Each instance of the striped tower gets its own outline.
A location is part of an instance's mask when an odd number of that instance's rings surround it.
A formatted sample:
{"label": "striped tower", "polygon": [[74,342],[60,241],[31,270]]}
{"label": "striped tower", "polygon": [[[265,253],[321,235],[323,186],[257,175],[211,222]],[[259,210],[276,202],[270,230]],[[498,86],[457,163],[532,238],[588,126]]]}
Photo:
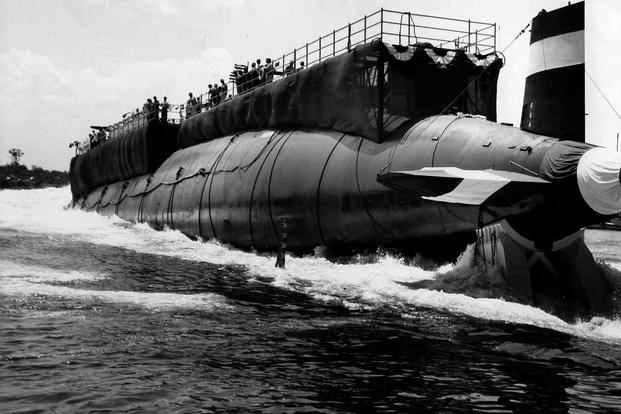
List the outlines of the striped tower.
{"label": "striped tower", "polygon": [[532,21],[528,73],[526,81],[520,129],[535,133],[583,142],[585,138],[585,99],[584,18],[584,1],[549,12],[542,10]]}

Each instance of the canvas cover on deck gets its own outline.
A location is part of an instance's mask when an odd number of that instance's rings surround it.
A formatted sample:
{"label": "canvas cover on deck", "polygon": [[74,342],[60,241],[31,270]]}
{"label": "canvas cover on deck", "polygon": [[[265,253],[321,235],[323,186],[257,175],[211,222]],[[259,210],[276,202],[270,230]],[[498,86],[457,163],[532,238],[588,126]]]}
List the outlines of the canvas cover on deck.
{"label": "canvas cover on deck", "polygon": [[[496,120],[496,82],[503,61],[495,55],[472,55],[460,50],[437,49],[425,44],[404,47],[387,45],[378,40],[357,46],[350,52],[328,59],[281,79],[255,89],[186,120],[181,127],[177,144],[180,149],[219,137],[254,128],[320,127],[358,135],[379,142],[387,134],[409,119],[436,114],[446,109],[487,116],[491,120]],[[377,128],[377,119],[382,121],[382,128]]]}
{"label": "canvas cover on deck", "polygon": [[539,176],[544,179],[551,181],[563,180],[569,178],[575,177],[579,161],[586,152],[594,148],[592,144],[570,141],[561,141],[553,145],[547,152],[541,163]]}
{"label": "canvas cover on deck", "polygon": [[70,166],[71,188],[74,198],[87,195],[92,190],[103,185],[137,176],[154,172],[175,150],[175,143],[179,125],[164,124],[158,121],[151,121],[150,123],[134,130],[123,136],[109,140],[83,154],[72,158]]}
{"label": "canvas cover on deck", "polygon": [[386,46],[390,54],[387,67],[387,112],[412,118],[437,114],[442,112],[447,113],[460,112],[481,115],[492,121],[496,121],[496,100],[498,75],[503,62],[495,53],[484,55],[469,54],[462,50],[454,50],[434,48],[427,44],[404,47],[390,45]]}

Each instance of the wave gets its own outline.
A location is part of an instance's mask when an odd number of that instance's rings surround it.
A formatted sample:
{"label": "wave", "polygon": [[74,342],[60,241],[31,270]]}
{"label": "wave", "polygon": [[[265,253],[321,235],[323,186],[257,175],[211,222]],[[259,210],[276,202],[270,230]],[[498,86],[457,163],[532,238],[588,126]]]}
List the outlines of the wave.
{"label": "wave", "polygon": [[184,308],[203,310],[230,310],[234,309],[223,296],[211,293],[205,294],[176,294],[172,293],[95,290],[58,285],[57,283],[63,283],[81,281],[93,281],[105,279],[105,275],[87,272],[66,271],[40,266],[29,266],[5,260],[0,260],[0,295],[13,296],[25,296],[29,295],[50,296],[66,299],[78,299],[92,304],[101,303],[118,303],[136,305],[153,310],[160,310]]}
{"label": "wave", "polygon": [[[457,262],[431,269],[389,254],[380,252],[372,258],[366,257],[353,258],[350,263],[336,263],[321,256],[320,252],[313,256],[299,257],[287,257],[286,269],[274,268],[275,255],[241,251],[221,244],[216,241],[195,241],[174,230],[156,231],[145,224],[130,224],[116,217],[109,218],[77,210],[63,210],[71,196],[68,187],[60,189],[0,191],[0,209],[4,214],[0,221],[0,228],[44,234],[60,234],[89,243],[115,246],[140,252],[217,264],[233,264],[246,266],[250,277],[260,278],[280,288],[303,293],[321,302],[338,303],[351,308],[390,308],[407,318],[415,307],[427,307],[489,320],[531,325],[555,330],[582,337],[608,341],[621,341],[621,319],[594,318],[572,324],[532,306],[511,301],[511,292],[503,287],[501,278],[491,270],[477,267],[473,264],[471,247]],[[29,289],[45,294],[88,296],[139,303],[148,307],[150,302],[165,306],[180,301],[176,294],[157,293],[84,291],[58,286],[48,286],[23,278],[22,283],[30,283]],[[186,305],[200,307],[211,301],[223,307],[224,299],[199,295],[182,295]],[[618,270],[619,263],[607,263]],[[63,277],[77,277],[69,272]]]}

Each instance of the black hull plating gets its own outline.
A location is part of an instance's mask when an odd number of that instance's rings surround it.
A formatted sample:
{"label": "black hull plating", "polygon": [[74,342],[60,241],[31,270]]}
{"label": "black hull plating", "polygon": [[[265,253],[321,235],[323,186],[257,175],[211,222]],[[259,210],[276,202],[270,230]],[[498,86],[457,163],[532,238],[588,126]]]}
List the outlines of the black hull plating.
{"label": "black hull plating", "polygon": [[431,166],[454,166],[466,169],[494,168],[522,172],[518,165],[537,172],[545,151],[558,140],[538,136],[483,120],[450,116],[441,116],[426,119],[396,131],[385,142],[380,143],[330,130],[308,129],[251,131],[218,139],[177,151],[151,176],[144,175],[98,188],[76,203],[87,209],[133,221],[146,222],[157,228],[168,226],[193,237],[212,238],[243,248],[273,251],[278,247],[277,223],[281,217],[287,218],[289,226],[288,247],[293,250],[306,250],[322,245],[338,247],[370,247],[380,245],[396,246],[406,250],[416,241],[453,237],[461,239],[479,226],[478,208],[430,202],[387,188],[376,181],[377,173],[390,162],[390,170],[408,170]]}

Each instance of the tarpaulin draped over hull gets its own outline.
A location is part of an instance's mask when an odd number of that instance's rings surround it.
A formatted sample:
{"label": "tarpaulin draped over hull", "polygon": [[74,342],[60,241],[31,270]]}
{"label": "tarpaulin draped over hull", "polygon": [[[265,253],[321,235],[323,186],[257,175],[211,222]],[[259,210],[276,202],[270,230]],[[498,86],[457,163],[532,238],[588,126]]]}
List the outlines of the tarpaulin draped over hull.
{"label": "tarpaulin draped over hull", "polygon": [[72,158],[70,166],[71,188],[74,199],[83,196],[99,186],[141,175],[153,173],[175,149],[175,140],[178,130],[178,125],[163,124],[157,121],[153,121],[140,128],[136,129],[121,137],[109,140],[85,153]]}
{"label": "tarpaulin draped over hull", "polygon": [[580,195],[577,199],[584,200],[590,208],[585,214],[597,213],[603,215],[614,214],[618,212],[618,203],[621,196],[619,189],[621,158],[618,153],[586,143],[568,141],[559,141],[548,151],[541,165],[540,176],[546,179],[560,181],[568,183],[577,196],[579,188]]}
{"label": "tarpaulin draped over hull", "polygon": [[564,228],[579,228],[591,223],[599,222],[603,218],[587,204],[579,189],[577,177],[577,171],[580,159],[590,150],[596,147],[590,144],[566,140],[558,142],[551,146],[542,160],[539,172],[539,177],[554,183],[554,198],[562,201],[549,207],[555,211],[555,217],[559,224],[559,233]]}
{"label": "tarpaulin draped over hull", "polygon": [[426,45],[402,47],[388,45],[387,47],[392,59],[388,59],[386,88],[387,92],[387,113],[414,118],[440,113],[444,110],[457,111],[465,113],[482,115],[491,121],[496,121],[496,99],[498,74],[504,62],[495,54],[483,55],[469,54],[462,50],[451,50],[436,48]]}
{"label": "tarpaulin draped over hull", "polygon": [[[496,120],[496,81],[503,62],[494,54],[485,56],[468,54],[464,52],[433,48],[426,44],[406,47],[388,46],[377,40],[368,44],[360,45],[350,52],[326,60],[274,82],[255,89],[186,120],[181,127],[178,139],[178,148],[184,148],[219,137],[251,129],[266,128],[280,129],[290,127],[320,127],[362,136],[380,143],[384,136],[409,119],[440,112],[449,106],[463,112],[483,115],[492,120]],[[382,127],[378,131],[377,122],[379,110],[383,110]],[[378,75],[384,72],[384,80]],[[378,98],[383,92],[383,100]]]}
{"label": "tarpaulin draped over hull", "polygon": [[539,176],[544,179],[551,181],[556,181],[576,175],[578,162],[585,152],[595,147],[590,144],[571,141],[560,141],[551,147],[542,161]]}

